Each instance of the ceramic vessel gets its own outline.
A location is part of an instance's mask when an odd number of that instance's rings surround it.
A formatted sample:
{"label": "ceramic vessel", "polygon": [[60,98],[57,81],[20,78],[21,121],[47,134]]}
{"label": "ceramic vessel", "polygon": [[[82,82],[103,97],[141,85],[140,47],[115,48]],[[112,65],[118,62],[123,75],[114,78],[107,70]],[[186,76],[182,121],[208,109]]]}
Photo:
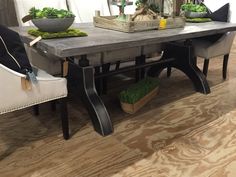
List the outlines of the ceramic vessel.
{"label": "ceramic vessel", "polygon": [[74,21],[74,17],[70,18],[44,18],[36,19],[32,19],[32,23],[41,31],[48,32],[56,32],[65,31],[72,25]]}
{"label": "ceramic vessel", "polygon": [[202,18],[206,16],[207,14],[207,12],[195,12],[185,11],[185,17],[190,18]]}

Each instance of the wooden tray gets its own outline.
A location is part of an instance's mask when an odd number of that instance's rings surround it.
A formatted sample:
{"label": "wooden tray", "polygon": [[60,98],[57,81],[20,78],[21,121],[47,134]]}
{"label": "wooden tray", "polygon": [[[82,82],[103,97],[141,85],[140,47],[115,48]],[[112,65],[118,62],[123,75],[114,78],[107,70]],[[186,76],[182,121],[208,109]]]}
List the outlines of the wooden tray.
{"label": "wooden tray", "polygon": [[131,33],[132,32],[143,31],[147,30],[158,29],[159,23],[159,19],[152,20],[148,21],[124,21],[114,20],[118,17],[116,16],[95,16],[93,19],[94,26],[102,28],[108,29],[125,32]]}
{"label": "wooden tray", "polygon": [[[131,33],[134,32],[149,30],[159,29],[159,25],[160,21],[159,19],[156,19],[148,21],[130,21],[132,20],[126,21],[124,21],[114,20],[118,17],[116,16],[100,16],[100,12],[96,12],[96,16],[93,19],[94,26],[102,28],[108,29],[125,32]],[[184,27],[185,25],[185,18],[183,17],[176,17],[174,18],[170,17],[166,19],[166,28],[164,29],[173,28],[177,28]]]}
{"label": "wooden tray", "polygon": [[160,87],[157,87],[155,88],[150,92],[138,101],[137,102],[133,104],[125,103],[121,102],[121,106],[124,112],[131,114],[134,114],[136,112],[152,99],[154,97],[157,95],[159,88]]}

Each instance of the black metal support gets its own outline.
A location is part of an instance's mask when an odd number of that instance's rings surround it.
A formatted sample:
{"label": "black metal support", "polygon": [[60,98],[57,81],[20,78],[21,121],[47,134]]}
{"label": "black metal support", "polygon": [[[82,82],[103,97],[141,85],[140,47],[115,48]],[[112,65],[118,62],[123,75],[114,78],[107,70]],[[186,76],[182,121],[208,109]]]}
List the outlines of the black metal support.
{"label": "black metal support", "polygon": [[165,67],[168,65],[166,64],[175,60],[174,58],[167,58],[169,59],[155,61],[146,63],[142,65],[134,66],[130,66],[122,68],[121,68],[118,70],[110,71],[110,72],[105,74],[101,73],[102,74],[95,75],[95,78],[99,78],[106,77],[118,74],[127,72],[132,71],[136,69],[146,68],[154,65],[157,66],[165,66]]}
{"label": "black metal support", "polygon": [[170,77],[171,75],[171,71],[172,71],[171,67],[167,67],[167,77]]}
{"label": "black metal support", "polygon": [[229,56],[229,54],[225,54],[227,55],[224,55],[223,66],[222,75],[223,73],[223,79],[226,79],[227,75],[227,68]]}
{"label": "black metal support", "polygon": [[203,74],[207,77],[208,70],[209,64],[209,59],[204,59],[203,70]]}
{"label": "black metal support", "polygon": [[210,93],[210,89],[207,81],[205,76],[204,75],[196,65],[196,59],[193,54],[193,47],[190,45],[184,45],[181,43],[170,43],[166,45],[166,50],[165,48],[164,54],[161,60],[165,60],[169,58],[175,58],[175,60],[170,62],[165,65],[159,66],[152,66],[148,72],[148,75],[153,76],[158,76],[165,67],[174,67],[180,70],[186,74],[190,79],[195,87],[196,91],[206,94]]}
{"label": "black metal support", "polygon": [[[144,78],[145,74],[145,68],[139,68],[141,69],[136,69],[135,72],[135,77],[137,83],[139,80]],[[142,55],[135,58],[135,65],[137,66],[142,65],[146,63],[146,56],[144,55]]]}
{"label": "black metal support", "polygon": [[58,101],[60,101],[60,105],[61,117],[62,128],[63,136],[65,140],[68,140],[70,136],[69,133],[69,123],[68,116],[67,103],[66,98],[62,98]]}
{"label": "black metal support", "polygon": [[[87,109],[93,124],[94,128],[97,132],[103,136],[110,135],[113,131],[113,126],[109,115],[103,102],[100,97],[99,97],[95,88],[94,73],[94,68],[91,66],[86,66],[87,62],[83,61],[85,62],[81,62],[79,66],[73,63],[69,63],[68,78],[67,76],[68,82],[73,82],[76,84],[76,88],[78,88],[78,91]],[[83,60],[86,60],[86,56],[84,56]]]}
{"label": "black metal support", "polygon": [[34,115],[37,116],[39,115],[39,105],[34,105],[33,107]]}
{"label": "black metal support", "polygon": [[56,111],[56,100],[52,100],[54,101],[51,101],[51,109],[52,111]]}
{"label": "black metal support", "polygon": [[[105,94],[107,93],[107,77],[103,77],[102,84],[102,93]],[[103,64],[102,67],[102,73],[105,74],[109,72],[110,68],[110,63],[105,63],[107,64]]]}
{"label": "black metal support", "polygon": [[[96,79],[95,80],[95,86],[98,94],[101,95],[102,89],[102,79],[100,78]],[[95,66],[94,71],[95,69],[95,75],[97,75],[101,73],[100,68],[100,66]]]}
{"label": "black metal support", "polygon": [[115,70],[117,70],[121,67],[120,66],[121,61],[117,61],[116,64]]}

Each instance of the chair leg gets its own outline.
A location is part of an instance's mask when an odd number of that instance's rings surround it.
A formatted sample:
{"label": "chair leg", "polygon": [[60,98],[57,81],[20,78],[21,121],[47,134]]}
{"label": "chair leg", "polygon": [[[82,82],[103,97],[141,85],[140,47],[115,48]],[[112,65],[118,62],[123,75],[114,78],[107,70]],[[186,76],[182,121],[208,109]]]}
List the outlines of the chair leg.
{"label": "chair leg", "polygon": [[56,111],[56,100],[52,100],[54,101],[51,101],[51,109],[52,111]]}
{"label": "chair leg", "polygon": [[171,75],[172,68],[171,67],[167,67],[167,77],[169,78]]}
{"label": "chair leg", "polygon": [[34,105],[33,107],[34,115],[37,116],[39,115],[39,105]]}
{"label": "chair leg", "polygon": [[223,79],[226,79],[227,75],[227,68],[229,56],[229,54],[225,54],[227,55],[224,55],[223,64],[223,68],[222,72],[223,76]]}
{"label": "chair leg", "polygon": [[62,126],[63,136],[65,140],[68,140],[69,138],[69,123],[68,116],[67,103],[66,98],[62,98],[61,100],[60,98],[60,106]]}
{"label": "chair leg", "polygon": [[209,59],[204,59],[203,72],[203,73],[207,78],[208,69],[209,63]]}

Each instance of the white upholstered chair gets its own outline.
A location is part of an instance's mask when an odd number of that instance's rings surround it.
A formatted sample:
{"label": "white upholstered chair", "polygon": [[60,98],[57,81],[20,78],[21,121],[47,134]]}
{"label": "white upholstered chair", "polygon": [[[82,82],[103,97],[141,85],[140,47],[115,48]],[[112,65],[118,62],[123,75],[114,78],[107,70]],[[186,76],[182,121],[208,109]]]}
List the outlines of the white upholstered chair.
{"label": "white upholstered chair", "polygon": [[63,135],[64,139],[69,139],[69,127],[68,122],[66,101],[67,93],[67,83],[65,78],[55,77],[50,75],[43,70],[37,69],[37,84],[30,84],[30,82],[25,79],[26,75],[17,72],[12,70],[1,64],[0,65],[0,78],[1,82],[0,87],[1,92],[0,97],[1,102],[0,105],[0,115],[3,114],[39,104],[50,101],[55,100],[60,100],[61,108],[61,116]]}
{"label": "white upholstered chair", "polygon": [[230,32],[223,34],[217,41],[213,42],[212,42],[202,39],[197,39],[193,40],[193,44],[195,56],[198,57],[204,58],[203,72],[205,76],[207,76],[209,61],[209,59],[220,56],[224,56],[223,59],[223,65],[222,74],[224,79],[226,79],[227,73],[227,67],[230,50],[235,36],[235,32]]}
{"label": "white upholstered chair", "polygon": [[[226,79],[227,73],[227,67],[230,50],[235,36],[235,32],[227,32],[229,33],[222,34],[222,36],[216,40],[210,41],[212,40],[202,38],[196,39],[193,40],[193,45],[195,53],[195,56],[198,57],[204,58],[203,73],[207,76],[208,69],[209,63],[209,59],[220,56],[224,56],[223,59],[223,67],[222,71],[223,79]],[[229,10],[228,21],[231,22],[235,22],[232,17],[235,13],[232,8],[233,8],[232,4],[233,3],[228,0],[223,0],[218,2],[220,3],[214,3],[214,1],[212,0],[205,0],[204,3],[212,12],[216,11],[227,3],[229,3]]]}
{"label": "white upholstered chair", "polygon": [[[19,26],[25,26],[34,25],[30,22],[23,23],[21,19],[26,15],[28,14],[30,8],[35,7],[41,9],[44,7],[51,7],[61,9],[66,9],[67,11],[67,7],[66,0],[14,0],[16,15],[17,15],[17,19]],[[25,46],[28,57],[32,64],[44,70],[53,75],[56,75],[61,73],[61,63],[58,57],[52,56],[39,54],[35,49]]]}

